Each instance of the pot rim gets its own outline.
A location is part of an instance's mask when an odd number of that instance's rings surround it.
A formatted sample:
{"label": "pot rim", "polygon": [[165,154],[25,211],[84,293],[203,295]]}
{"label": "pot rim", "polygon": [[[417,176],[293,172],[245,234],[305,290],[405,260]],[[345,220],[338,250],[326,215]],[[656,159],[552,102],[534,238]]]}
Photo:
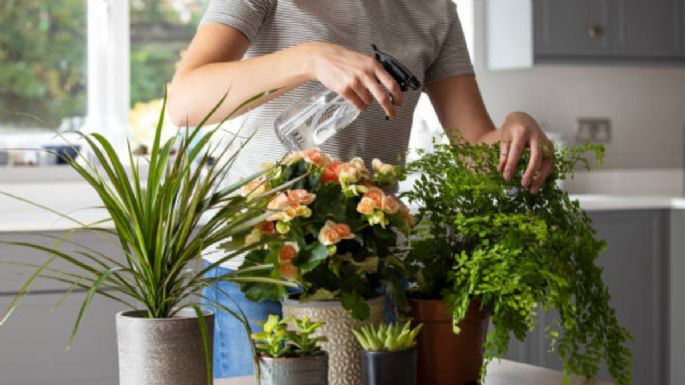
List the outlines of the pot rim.
{"label": "pot rim", "polygon": [[[302,308],[305,307],[309,308],[314,307],[337,307],[342,306],[342,302],[339,300],[312,301],[304,301],[293,299],[286,299],[281,302],[285,306]],[[375,304],[381,302],[385,302],[386,296],[382,295],[371,299],[366,299],[365,301],[370,304]]]}
{"label": "pot rim", "polygon": [[410,349],[399,351],[370,351],[362,350],[363,354],[372,356],[389,355],[411,354],[418,351],[416,346]]}
{"label": "pot rim", "polygon": [[[144,310],[126,310],[116,313],[116,319],[120,319],[135,320],[143,322],[173,322],[193,320],[198,318],[193,308],[183,308],[172,318],[152,318],[137,316],[134,314],[147,312]],[[203,309],[203,314],[205,318],[213,317],[215,313],[209,310]]]}
{"label": "pot rim", "polygon": [[257,356],[259,361],[265,360],[263,361],[276,361],[276,362],[280,361],[311,360],[315,360],[328,359],[328,353],[324,350],[321,354],[313,356],[299,357],[284,357],[276,358],[268,356]]}

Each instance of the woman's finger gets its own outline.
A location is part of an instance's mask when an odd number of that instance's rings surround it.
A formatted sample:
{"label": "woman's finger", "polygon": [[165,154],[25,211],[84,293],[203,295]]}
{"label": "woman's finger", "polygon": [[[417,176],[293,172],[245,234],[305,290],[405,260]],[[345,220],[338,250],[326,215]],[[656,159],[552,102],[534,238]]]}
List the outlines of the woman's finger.
{"label": "woman's finger", "polygon": [[379,103],[384,110],[386,114],[390,119],[394,119],[396,116],[396,109],[389,95],[380,85],[377,80],[370,76],[364,77],[364,83],[368,90],[372,93],[374,97]]}
{"label": "woman's finger", "polygon": [[538,194],[541,188],[547,179],[551,174],[553,170],[554,166],[554,160],[550,158],[551,159],[544,159],[540,169],[529,191],[534,194]]}
{"label": "woman's finger", "polygon": [[523,152],[525,146],[525,142],[521,136],[516,136],[512,140],[504,170],[504,178],[507,180],[511,180],[514,176],[518,162],[520,159]]}
{"label": "woman's finger", "polygon": [[358,80],[353,83],[352,87],[354,91],[357,95],[364,103],[364,111],[370,106],[373,101],[373,96],[365,85],[362,80]]}
{"label": "woman's finger", "polygon": [[498,170],[499,172],[503,172],[505,167],[508,156],[510,146],[510,142],[508,139],[504,139],[500,141],[500,155],[499,159]]}
{"label": "woman's finger", "polygon": [[366,110],[368,106],[358,95],[353,88],[349,87],[343,90],[340,94],[342,96],[348,101],[354,105],[358,110],[362,111]]}
{"label": "woman's finger", "polygon": [[530,151],[531,154],[529,163],[523,176],[521,181],[521,185],[526,188],[530,186],[537,172],[540,170],[543,160],[544,153],[543,152],[542,145],[537,139],[531,140]]}
{"label": "woman's finger", "polygon": [[392,95],[395,106],[401,106],[404,102],[404,95],[399,85],[395,79],[380,65],[376,70],[374,75],[388,91]]}

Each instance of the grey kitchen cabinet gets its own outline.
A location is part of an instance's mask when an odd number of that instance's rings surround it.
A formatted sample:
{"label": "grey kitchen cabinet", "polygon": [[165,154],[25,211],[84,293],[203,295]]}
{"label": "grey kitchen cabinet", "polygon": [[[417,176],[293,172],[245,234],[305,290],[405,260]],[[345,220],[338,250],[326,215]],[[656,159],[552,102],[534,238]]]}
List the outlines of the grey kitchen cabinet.
{"label": "grey kitchen cabinet", "polygon": [[614,0],[616,9],[616,19],[612,26],[613,40],[613,54],[624,57],[666,59],[681,56],[683,46],[682,31],[685,26],[682,10],[685,6],[685,1],[681,0]]}
{"label": "grey kitchen cabinet", "polygon": [[527,68],[541,64],[662,64],[685,65],[685,0],[486,0],[481,8],[485,13],[488,67],[492,70]]}
{"label": "grey kitchen cabinet", "polygon": [[534,0],[534,22],[535,56],[539,59],[569,56],[596,56],[601,55],[609,50],[609,36],[608,32],[610,19],[610,5],[609,0],[578,0],[570,1],[548,0]]}
{"label": "grey kitchen cabinet", "polygon": [[[603,277],[609,289],[618,319],[637,338],[630,345],[634,358],[634,385],[649,385],[660,384],[685,385],[685,378],[675,382],[669,380],[669,362],[673,355],[670,344],[672,335],[670,315],[671,301],[670,297],[671,233],[671,211],[663,210],[594,211],[590,214],[599,236],[607,242],[607,249],[598,262],[604,269]],[[544,326],[551,325],[555,318],[552,313],[540,315],[538,328],[523,342],[512,342],[507,358],[555,369],[561,369],[561,364],[556,354],[549,351],[544,335]],[[608,373],[603,367],[599,378],[609,379]]]}
{"label": "grey kitchen cabinet", "polygon": [[533,0],[534,20],[534,53],[536,62],[594,61],[629,62],[651,61],[656,62],[666,61],[685,62],[683,51],[683,29],[685,25],[685,18],[683,14],[685,0]]}
{"label": "grey kitchen cabinet", "polygon": [[[61,306],[55,306],[63,301],[68,285],[57,282],[38,280],[13,314],[0,328],[0,385],[112,385],[118,383],[115,314],[124,309],[124,305],[100,296],[94,298],[89,309],[85,314],[80,330],[70,350],[66,351],[68,339],[85,295],[83,291],[72,293]],[[2,314],[32,270],[0,264],[0,310]],[[42,252],[18,246],[0,244],[0,261],[6,262],[35,264],[45,262],[48,257]],[[115,258],[121,258],[116,242],[101,235],[91,233],[76,235],[73,240]],[[35,233],[0,233],[0,241],[37,242],[51,247],[62,233],[55,232],[47,234],[51,239]],[[79,270],[58,261],[52,267],[78,274]],[[73,250],[73,245],[63,244],[59,250],[66,251]]]}

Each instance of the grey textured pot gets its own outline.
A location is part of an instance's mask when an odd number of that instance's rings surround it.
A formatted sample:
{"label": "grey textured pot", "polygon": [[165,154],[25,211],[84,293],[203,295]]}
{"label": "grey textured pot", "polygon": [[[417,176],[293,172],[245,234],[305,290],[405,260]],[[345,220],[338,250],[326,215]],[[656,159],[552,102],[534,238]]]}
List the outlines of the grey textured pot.
{"label": "grey textured pot", "polygon": [[[122,312],[116,315],[119,361],[119,385],[207,385],[207,367],[203,342],[199,323],[193,309],[184,310],[178,316],[168,319],[147,319],[144,312],[136,311]],[[204,318],[210,340],[210,358],[213,344],[214,315],[207,311]]]}
{"label": "grey textured pot", "polygon": [[370,309],[370,317],[364,321],[354,319],[339,301],[303,302],[292,300],[283,301],[283,313],[285,317],[292,317],[301,318],[308,317],[312,320],[326,322],[325,326],[317,331],[317,335],[325,335],[329,341],[322,343],[322,349],[328,352],[329,358],[328,385],[362,385],[362,380],[360,356],[362,349],[351,331],[369,323],[377,324],[385,321],[385,297],[368,301]]}
{"label": "grey textured pot", "polygon": [[313,357],[293,358],[279,358],[259,357],[260,375],[260,385],[324,385],[328,384],[328,355],[325,354]]}

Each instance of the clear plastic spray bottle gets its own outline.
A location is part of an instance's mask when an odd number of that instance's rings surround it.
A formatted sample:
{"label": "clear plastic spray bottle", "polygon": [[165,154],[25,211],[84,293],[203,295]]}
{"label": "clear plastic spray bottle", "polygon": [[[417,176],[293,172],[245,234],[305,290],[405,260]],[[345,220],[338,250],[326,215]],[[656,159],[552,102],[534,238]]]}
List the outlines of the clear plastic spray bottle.
{"label": "clear plastic spray bottle", "polygon": [[[291,150],[301,150],[320,146],[330,138],[349,125],[359,117],[361,111],[341,96],[323,86],[297,102],[278,117],[274,124],[275,131],[281,142]],[[403,92],[410,90],[418,90],[421,85],[417,78],[402,64],[398,60],[383,52],[373,45],[374,57],[397,82]]]}

